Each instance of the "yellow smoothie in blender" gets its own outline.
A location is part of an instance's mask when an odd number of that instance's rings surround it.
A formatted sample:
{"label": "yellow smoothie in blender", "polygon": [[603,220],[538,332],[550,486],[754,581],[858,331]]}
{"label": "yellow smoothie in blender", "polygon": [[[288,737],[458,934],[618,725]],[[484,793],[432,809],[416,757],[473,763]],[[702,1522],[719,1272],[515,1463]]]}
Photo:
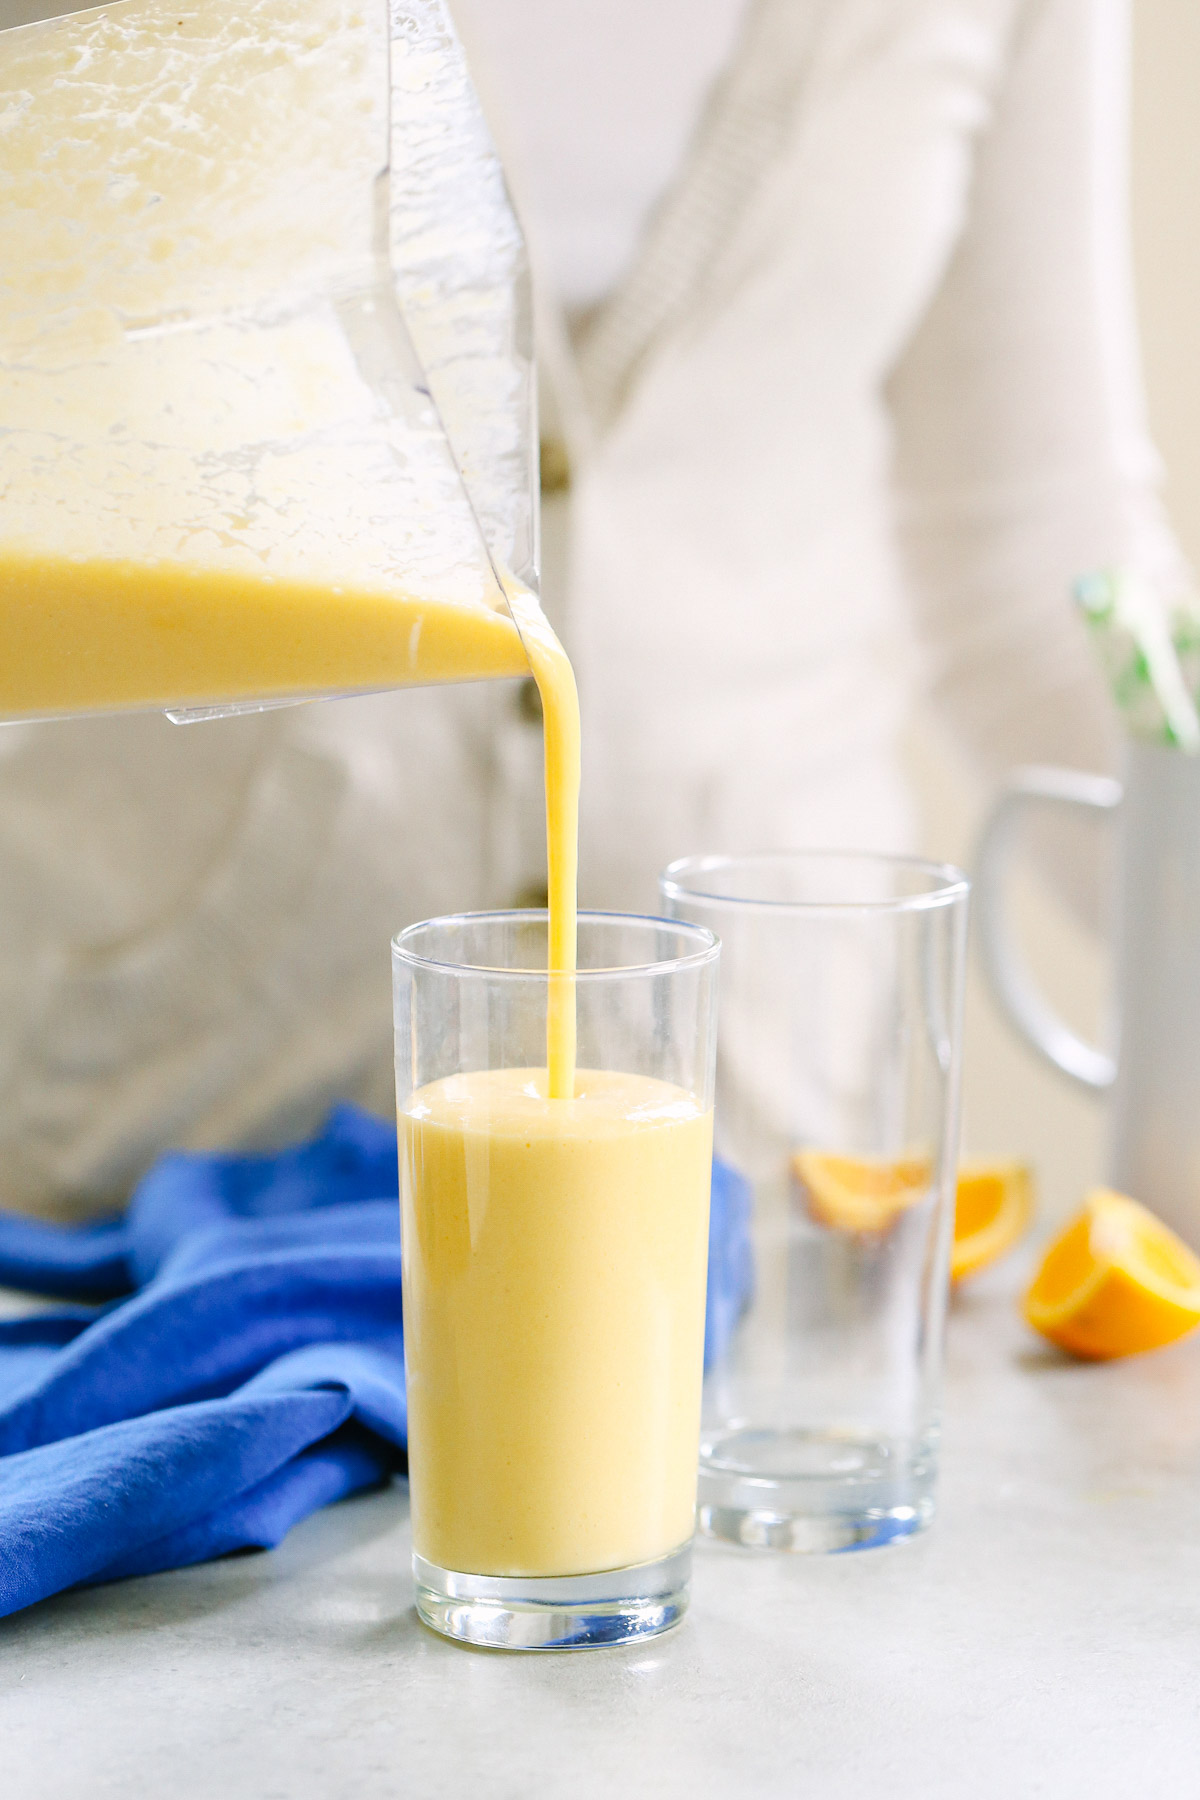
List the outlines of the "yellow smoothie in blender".
{"label": "yellow smoothie in blender", "polygon": [[331,584],[295,576],[271,578],[194,565],[93,559],[81,561],[0,547],[0,717],[35,718],[152,706],[167,698],[177,707],[376,689],[524,674],[529,667],[517,632],[508,614],[480,605],[431,604],[392,587]]}
{"label": "yellow smoothie in blender", "polygon": [[[310,0],[120,0],[115,4],[0,32],[0,98],[5,151],[0,163],[0,719],[27,719],[152,707],[181,711],[527,673],[528,665],[443,420],[397,299],[380,204],[391,143],[387,6]],[[509,487],[519,484],[495,373],[477,325],[457,364],[478,362]],[[435,309],[434,351],[462,324],[452,294]],[[441,262],[409,278],[422,291],[451,280]]]}

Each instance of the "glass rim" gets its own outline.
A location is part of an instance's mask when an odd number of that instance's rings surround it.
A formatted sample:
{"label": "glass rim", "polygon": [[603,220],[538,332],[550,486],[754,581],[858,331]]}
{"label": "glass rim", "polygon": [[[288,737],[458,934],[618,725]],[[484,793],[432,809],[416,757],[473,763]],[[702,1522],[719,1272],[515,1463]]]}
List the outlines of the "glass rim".
{"label": "glass rim", "polygon": [[[673,860],[659,876],[662,897],[740,910],[783,914],[843,916],[858,913],[871,915],[902,914],[951,906],[970,895],[971,879],[956,865],[922,857],[861,850],[811,849],[751,852],[737,855],[707,854],[686,856]],[[925,876],[931,885],[923,892],[879,898],[801,900],[726,894],[693,887],[685,879],[688,874],[716,873],[756,866],[816,865],[834,862],[849,862],[898,872],[904,870]]]}
{"label": "glass rim", "polygon": [[[419,954],[408,947],[405,940],[430,928],[517,922],[549,924],[548,908],[519,908],[472,911],[442,915],[407,926],[390,941],[394,958],[411,967],[435,970],[461,977],[509,978],[517,981],[546,980],[551,972],[544,968],[510,968],[474,962],[457,962]],[[658,915],[582,909],[577,915],[579,924],[593,923],[669,928],[696,942],[698,947],[680,956],[637,963],[576,970],[561,979],[583,982],[673,973],[714,963],[720,955],[720,938],[706,926]]]}

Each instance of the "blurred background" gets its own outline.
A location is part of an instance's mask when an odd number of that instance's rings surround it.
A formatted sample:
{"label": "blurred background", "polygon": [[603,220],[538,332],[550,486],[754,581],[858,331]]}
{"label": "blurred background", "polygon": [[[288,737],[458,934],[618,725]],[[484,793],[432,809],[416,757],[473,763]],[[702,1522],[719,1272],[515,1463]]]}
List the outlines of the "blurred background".
{"label": "blurred background", "polygon": [[[1137,298],[1150,425],[1165,466],[1165,492],[1172,522],[1192,566],[1200,570],[1200,9],[1195,0],[1134,0],[1131,195]],[[1009,1032],[984,988],[977,960],[973,956],[968,993],[964,1149],[967,1156],[1027,1156],[1038,1169],[1044,1202],[1043,1229],[1076,1207],[1084,1186],[1101,1179],[1106,1154],[1102,1106],[1038,1062]],[[1047,992],[1079,1030],[1104,1035],[1107,1006],[1107,957],[1099,939],[1081,929],[1035,877],[1015,882],[1012,902],[1028,955]],[[990,799],[964,773],[952,745],[919,728],[909,742],[910,763],[922,802],[926,854],[970,865],[979,824]]]}

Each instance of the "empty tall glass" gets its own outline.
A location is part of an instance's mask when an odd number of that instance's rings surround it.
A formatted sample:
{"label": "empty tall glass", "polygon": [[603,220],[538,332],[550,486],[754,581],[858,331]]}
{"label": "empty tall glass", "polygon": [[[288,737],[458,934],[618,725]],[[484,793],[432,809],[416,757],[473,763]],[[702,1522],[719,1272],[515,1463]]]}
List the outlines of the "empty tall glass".
{"label": "empty tall glass", "polygon": [[942,1341],[956,1160],[967,881],[952,867],[879,856],[817,852],[732,858],[696,857],[671,864],[661,888],[671,915],[706,925],[721,938],[723,971],[716,1107],[716,1156],[725,1165],[719,1250],[726,1283],[716,1343],[710,1302],[710,1371],[705,1387],[698,1516],[702,1531],[745,1544],[801,1550],[849,1549],[881,1543],[919,1530],[933,1514]]}

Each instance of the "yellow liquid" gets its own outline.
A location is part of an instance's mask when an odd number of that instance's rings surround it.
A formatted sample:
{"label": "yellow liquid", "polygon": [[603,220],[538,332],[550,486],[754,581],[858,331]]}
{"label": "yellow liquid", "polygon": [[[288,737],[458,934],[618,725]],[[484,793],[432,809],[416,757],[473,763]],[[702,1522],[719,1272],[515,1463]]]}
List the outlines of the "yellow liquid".
{"label": "yellow liquid", "polygon": [[540,608],[526,589],[509,589],[508,598],[521,632],[542,703],[543,718],[547,836],[548,939],[549,987],[547,1001],[548,1097],[567,1100],[575,1094],[576,1018],[574,981],[577,951],[577,891],[579,795],[581,776],[581,733],[577,689],[571,664]]}
{"label": "yellow liquid", "polygon": [[505,1070],[453,1076],[415,1091],[400,1117],[404,1301],[414,1547],[427,1560],[457,1571],[541,1577],[603,1570],[653,1560],[692,1536],[703,1341],[711,1119],[684,1090],[647,1077],[579,1070],[574,1101],[547,1101],[545,1071]]}
{"label": "yellow liquid", "polygon": [[353,691],[527,674],[529,664],[509,614],[481,603],[429,602],[385,588],[347,586],[181,563],[57,556],[0,547],[0,717],[20,718]]}

